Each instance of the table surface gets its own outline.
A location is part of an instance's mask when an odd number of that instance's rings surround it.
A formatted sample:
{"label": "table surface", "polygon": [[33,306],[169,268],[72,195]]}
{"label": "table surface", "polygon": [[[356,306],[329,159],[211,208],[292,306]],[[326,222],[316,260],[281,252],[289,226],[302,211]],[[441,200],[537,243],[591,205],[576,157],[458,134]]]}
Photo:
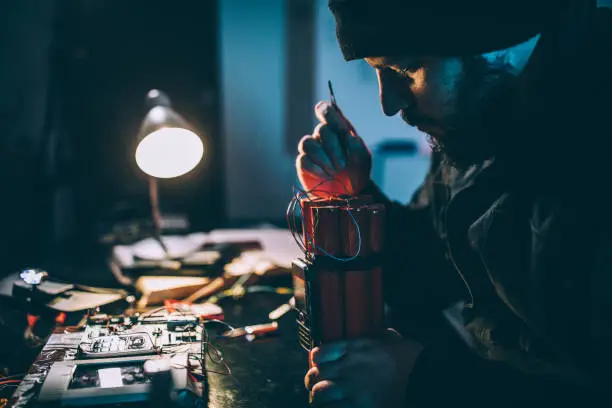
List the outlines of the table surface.
{"label": "table surface", "polygon": [[[213,373],[208,373],[208,388],[206,395],[209,407],[220,408],[263,407],[267,408],[308,407],[307,396],[303,383],[303,378],[307,368],[307,354],[298,344],[294,312],[289,312],[279,320],[279,330],[277,335],[249,342],[243,339],[224,340],[215,344],[222,350],[224,358],[232,372],[232,377]],[[224,308],[225,320],[235,326],[263,323],[268,321],[267,314],[287,300],[287,296],[282,296],[265,293],[250,294],[239,300],[226,299],[219,304]],[[40,386],[52,361],[62,360],[65,350],[56,349],[44,349],[15,395],[21,392],[31,396]],[[32,406],[33,398],[17,399],[17,406]],[[223,370],[207,362],[207,369]]]}
{"label": "table surface", "polygon": [[[296,408],[308,406],[308,398],[303,381],[308,365],[307,353],[298,345],[294,311],[282,317],[279,322],[279,336],[258,340],[252,343],[237,341],[221,344],[225,358],[233,373],[233,378],[216,374],[209,374],[209,407],[222,408],[260,407],[273,408]],[[266,322],[268,313],[282,303],[287,298],[268,294],[252,294],[237,302],[230,300],[221,304],[224,310],[226,322],[239,326]]]}

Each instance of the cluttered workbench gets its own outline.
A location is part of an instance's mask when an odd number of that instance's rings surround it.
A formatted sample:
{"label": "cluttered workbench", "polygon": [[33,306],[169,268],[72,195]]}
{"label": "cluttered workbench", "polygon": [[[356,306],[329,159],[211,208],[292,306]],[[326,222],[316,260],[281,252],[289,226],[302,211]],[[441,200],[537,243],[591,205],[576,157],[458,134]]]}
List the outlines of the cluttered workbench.
{"label": "cluttered workbench", "polygon": [[[126,259],[126,248],[120,248],[113,260],[122,278],[133,280],[136,295],[119,295],[121,303],[112,299],[113,292],[105,293],[107,303],[86,311],[79,319],[72,321],[79,312],[79,305],[68,304],[71,298],[83,300],[89,297],[78,294],[88,288],[73,287],[56,299],[50,300],[47,305],[55,307],[62,319],[51,335],[45,338],[40,353],[26,374],[0,377],[0,386],[11,386],[16,390],[5,405],[24,407],[41,405],[64,406],[114,405],[128,402],[146,404],[164,399],[164,389],[172,390],[172,401],[179,406],[240,407],[306,407],[308,399],[302,382],[307,366],[307,355],[299,345],[294,311],[288,306],[291,300],[291,275],[287,272],[288,262],[296,253],[282,230],[235,234],[226,231],[214,239],[225,243],[250,242],[257,236],[258,248],[250,248],[225,265],[223,273],[212,276],[176,276],[167,276],[173,283],[164,280],[162,271],[154,273],[149,260],[148,273],[142,274],[143,268],[126,265],[135,259]],[[200,262],[214,264],[209,253],[200,256]],[[124,271],[141,270],[138,279]],[[166,368],[159,368],[160,361],[168,363]],[[180,397],[184,391],[189,393],[189,399]],[[157,398],[152,395],[152,389],[161,393]],[[42,291],[42,286],[28,290]],[[192,260],[198,257],[192,252]]]}

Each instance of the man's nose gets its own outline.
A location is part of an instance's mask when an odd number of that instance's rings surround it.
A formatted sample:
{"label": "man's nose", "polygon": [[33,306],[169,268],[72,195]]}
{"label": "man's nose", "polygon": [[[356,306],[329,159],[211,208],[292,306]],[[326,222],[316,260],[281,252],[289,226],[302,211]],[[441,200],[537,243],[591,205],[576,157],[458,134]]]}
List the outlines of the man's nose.
{"label": "man's nose", "polygon": [[386,72],[386,70],[379,69],[377,72],[379,87],[379,91],[380,101],[383,112],[386,116],[394,116],[402,109],[408,108],[412,103],[413,96],[411,95],[410,91],[405,89],[407,85],[401,82],[408,81],[398,78],[396,74],[392,72]]}

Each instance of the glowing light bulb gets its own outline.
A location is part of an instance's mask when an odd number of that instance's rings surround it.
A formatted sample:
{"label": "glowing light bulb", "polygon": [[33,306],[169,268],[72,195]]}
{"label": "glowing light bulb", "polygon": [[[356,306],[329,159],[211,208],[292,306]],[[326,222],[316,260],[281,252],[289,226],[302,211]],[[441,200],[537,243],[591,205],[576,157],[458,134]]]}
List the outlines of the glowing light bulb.
{"label": "glowing light bulb", "polygon": [[202,158],[204,153],[204,148],[203,143],[199,136],[193,132],[187,129],[175,127],[170,127],[157,130],[144,137],[139,144],[136,150],[135,156],[137,164],[142,171],[151,176],[158,178],[171,178],[183,175],[195,168]]}

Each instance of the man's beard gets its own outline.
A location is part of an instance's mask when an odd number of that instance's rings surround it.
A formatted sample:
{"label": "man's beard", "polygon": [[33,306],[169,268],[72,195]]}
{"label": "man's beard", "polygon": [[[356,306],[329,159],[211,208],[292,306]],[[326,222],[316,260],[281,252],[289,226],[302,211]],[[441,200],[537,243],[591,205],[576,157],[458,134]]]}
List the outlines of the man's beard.
{"label": "man's beard", "polygon": [[[516,77],[507,72],[504,65],[492,63],[479,56],[466,58],[464,62],[465,71],[459,87],[455,103],[455,115],[445,118],[444,123],[429,123],[440,130],[427,131],[428,122],[424,123],[429,143],[434,152],[442,154],[443,160],[457,169],[464,169],[494,157],[509,146],[511,132],[508,131],[511,124],[510,118],[516,107]],[[414,115],[401,111],[402,118],[406,123],[424,125]]]}

